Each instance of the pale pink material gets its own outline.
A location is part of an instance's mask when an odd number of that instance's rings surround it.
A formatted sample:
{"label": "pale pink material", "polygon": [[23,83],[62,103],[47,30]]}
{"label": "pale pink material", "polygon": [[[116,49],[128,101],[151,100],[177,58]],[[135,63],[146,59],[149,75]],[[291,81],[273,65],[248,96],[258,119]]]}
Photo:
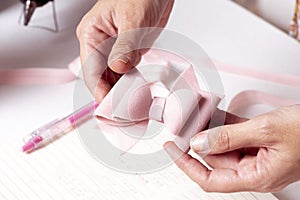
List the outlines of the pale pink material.
{"label": "pale pink material", "polygon": [[[80,58],[78,57],[72,61],[69,65],[69,69],[45,68],[24,68],[9,70],[11,69],[0,70],[0,84],[18,85],[41,84],[57,84],[66,83],[75,80],[79,75],[81,69]],[[221,61],[214,60],[214,63],[217,69],[224,72],[246,76],[262,80],[288,85],[295,87],[300,87],[300,80],[299,76],[295,75],[285,74],[275,74],[271,72],[266,72],[252,69],[248,68],[244,68],[220,62]],[[147,62],[154,63],[160,62],[159,65],[167,65],[166,61],[161,57],[170,58],[170,54],[166,52],[161,51],[157,52],[157,51],[150,50],[144,57]],[[172,61],[184,63],[185,61],[177,56],[172,56]],[[159,76],[166,76],[158,71]],[[155,79],[156,77],[152,77]]]}
{"label": "pale pink material", "polygon": [[69,71],[68,69],[64,69],[36,68],[29,68],[25,69],[5,70],[0,70],[0,84],[20,85],[39,84],[59,84],[69,82],[76,79],[76,76]]}
{"label": "pale pink material", "polygon": [[[150,83],[146,82],[141,73],[136,69],[133,70],[126,74],[118,81],[114,87],[103,100],[95,112],[96,115],[110,120],[122,126],[150,119],[150,113],[159,114],[155,111],[149,109],[158,107],[165,108],[165,110],[160,112],[163,116],[155,116],[156,119],[161,119],[166,122],[171,121],[173,122],[166,125],[176,134],[183,125],[182,123],[190,114],[196,105],[200,98],[199,89],[188,87],[187,81],[196,81],[193,72],[192,67],[190,67],[185,71],[183,72],[169,92],[168,97],[164,100],[156,101],[158,100],[152,100],[151,90],[150,88],[154,86],[156,90],[161,89],[163,94],[167,88],[162,86],[158,87],[155,87],[155,82]],[[163,96],[157,90],[156,92],[156,96]],[[122,93],[122,97],[117,99],[118,93]],[[186,109],[182,109],[183,106]]]}
{"label": "pale pink material", "polygon": [[216,66],[218,70],[229,73],[236,74],[242,76],[246,76],[266,81],[283,84],[295,87],[300,87],[300,77],[296,75],[284,74],[277,74],[270,72],[268,72],[260,71],[248,68],[244,68],[232,65],[226,64],[223,63],[218,61],[214,61],[215,65]]}
{"label": "pale pink material", "polygon": [[261,104],[263,105],[267,105],[271,106],[275,108],[283,107],[291,105],[300,104],[300,100],[284,98],[277,96],[272,95],[264,92],[252,90],[248,90],[239,93],[232,99],[227,110],[229,112],[235,113],[235,112],[241,108],[245,108],[244,109],[253,105]]}
{"label": "pale pink material", "polygon": [[150,108],[149,114],[149,118],[157,121],[162,122],[163,120],[162,116],[163,116],[164,109],[166,101],[166,99],[161,97],[155,97],[153,100],[153,101]]}
{"label": "pale pink material", "polygon": [[[164,123],[176,135],[175,141],[181,149],[186,149],[189,145],[189,140],[198,130],[202,130],[214,112],[220,99],[213,95],[200,90],[192,68],[186,61],[167,52],[150,50],[143,58],[147,62],[154,73],[149,76],[143,76],[136,70],[123,76],[103,101],[96,113],[101,119],[100,123],[105,122],[105,127],[112,131],[115,139],[126,139],[132,141],[128,143],[125,142],[126,150],[138,141],[120,134],[124,128],[129,132],[136,134],[138,137],[142,137],[149,120],[155,120]],[[79,57],[69,64],[69,69],[41,68],[34,68],[7,70],[0,70],[0,84],[26,85],[31,84],[60,84],[75,80],[79,74],[81,67]],[[284,74],[278,74],[228,65],[214,60],[214,62],[218,70],[226,72],[287,85],[300,88],[300,76]],[[278,107],[300,103],[299,101],[286,99],[263,93],[259,91],[244,91],[237,95],[230,104],[229,111],[233,111],[242,106],[246,106],[250,104],[263,104],[272,105]],[[167,66],[181,72],[180,79],[169,70],[165,70],[158,66]],[[33,143],[27,147],[32,148]],[[119,84],[123,82],[127,84]]]}
{"label": "pale pink material", "polygon": [[[196,78],[192,69],[187,62],[182,59],[167,52],[150,50],[143,58],[145,61],[153,64],[166,62],[166,60],[172,61],[164,66],[174,67],[173,63],[177,67],[184,66],[185,70],[181,73],[180,78],[172,82],[174,75],[167,70],[162,71],[155,68],[156,73],[155,77],[142,77],[138,70],[131,72],[131,76],[124,75],[114,88],[106,97],[96,112],[96,115],[102,117],[102,122],[106,122],[100,126],[112,131],[115,139],[119,138],[124,150],[131,148],[138,140],[130,137],[126,137],[122,132],[126,129],[127,132],[135,133],[136,131],[138,136],[142,137],[144,132],[143,126],[147,126],[146,120],[154,120],[163,122],[172,133],[177,135],[174,141],[182,150],[186,150],[189,146],[189,141],[191,137],[199,131],[204,129],[208,121],[215,110],[220,100],[211,94],[200,90]],[[289,85],[295,87],[300,87],[300,81],[299,77],[291,75],[280,75],[226,65],[216,61],[217,69],[225,72],[234,73],[244,76],[248,76],[259,79]],[[257,91],[246,91],[241,93],[233,99],[229,107],[229,112],[232,109],[249,104],[258,103],[280,105],[290,105],[300,102],[295,100],[285,100]],[[115,108],[120,103],[112,104],[113,98],[126,102],[118,109],[123,109],[124,113],[132,113],[123,118],[125,115],[120,116],[115,114]],[[127,98],[128,94],[126,94],[127,88],[132,88],[134,84],[134,91],[141,94],[134,94],[131,99]],[[140,79],[138,84],[134,78]],[[191,93],[191,90],[184,90],[187,88],[193,88]],[[149,101],[150,94],[153,100]],[[171,88],[170,92],[165,88]],[[107,127],[107,123],[113,125]],[[134,115],[143,116],[138,118]],[[125,96],[118,94],[119,92]],[[143,98],[137,99],[139,97]]]}
{"label": "pale pink material", "polygon": [[81,66],[79,61],[79,57],[73,61],[73,62],[69,64],[69,68],[67,69],[49,68],[28,68],[12,69],[0,70],[0,84],[5,85],[3,84],[10,85],[38,85],[42,84],[46,85],[59,84],[66,83],[75,80],[77,77]]}
{"label": "pale pink material", "polygon": [[[121,139],[125,133],[129,133],[138,139],[134,140],[130,139],[134,143],[145,134],[149,123],[152,119],[163,123],[165,127],[172,133],[177,136],[175,141],[182,150],[186,150],[189,146],[188,142],[191,137],[200,130],[204,128],[215,110],[220,100],[218,97],[200,90],[192,65],[184,65],[175,67],[168,65],[162,68],[166,70],[155,70],[156,78],[154,78],[148,73],[142,73],[144,69],[137,68],[132,70],[121,77],[121,78],[103,100],[95,112],[95,116],[107,125],[99,125],[101,129],[105,127],[111,131],[119,133]],[[130,147],[132,145],[125,145],[128,141],[121,140],[122,146]],[[174,71],[178,73],[176,78]],[[112,129],[107,128],[108,124]],[[172,80],[175,76],[176,80]]]}
{"label": "pale pink material", "polygon": [[[295,87],[300,87],[300,78],[298,75],[286,74],[276,74],[272,72],[268,72],[252,69],[248,67],[242,67],[224,63],[217,60],[213,60],[215,67],[219,70],[227,73],[236,74],[241,76],[245,76],[257,79],[271,82],[278,83]],[[187,62],[177,56],[172,55],[169,53],[164,51],[150,50],[145,54],[144,59],[148,62],[156,62],[160,60],[165,59],[171,60],[177,62],[185,63]],[[196,60],[199,58],[193,58]],[[262,68],[263,70],[263,65]]]}

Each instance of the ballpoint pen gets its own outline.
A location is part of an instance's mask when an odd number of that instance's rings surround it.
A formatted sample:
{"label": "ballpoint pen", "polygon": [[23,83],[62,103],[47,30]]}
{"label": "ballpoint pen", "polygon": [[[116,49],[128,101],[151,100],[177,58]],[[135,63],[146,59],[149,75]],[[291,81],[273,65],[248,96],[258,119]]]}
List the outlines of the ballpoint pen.
{"label": "ballpoint pen", "polygon": [[46,4],[51,1],[55,1],[53,0],[21,0],[21,1],[24,5],[24,25],[27,26],[30,21],[31,18],[34,12],[37,7],[40,7]]}
{"label": "ballpoint pen", "polygon": [[82,124],[88,120],[92,118],[94,110],[95,110],[98,105],[98,103],[94,101],[88,104],[77,110],[73,113],[63,118],[54,120],[41,127],[37,129],[32,132],[26,137],[24,139],[25,144],[22,146],[21,150],[26,153],[32,152],[34,150],[46,145],[62,136],[63,135],[75,129],[76,127],[77,126]]}

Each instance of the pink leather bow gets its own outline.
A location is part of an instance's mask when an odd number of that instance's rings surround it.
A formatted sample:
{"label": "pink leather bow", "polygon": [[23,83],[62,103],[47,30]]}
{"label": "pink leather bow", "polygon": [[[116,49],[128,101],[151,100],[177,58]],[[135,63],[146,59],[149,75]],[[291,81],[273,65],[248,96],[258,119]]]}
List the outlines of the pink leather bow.
{"label": "pink leather bow", "polygon": [[153,65],[135,69],[125,74],[121,78],[103,100],[98,107],[95,114],[100,120],[110,126],[118,127],[121,135],[129,127],[132,134],[138,137],[143,137],[151,121],[155,120],[157,122],[163,123],[166,128],[179,139],[180,137],[182,141],[177,144],[183,149],[188,148],[189,139],[200,130],[204,128],[217,106],[221,99],[207,92],[201,91],[193,69],[190,65],[186,66],[181,63],[180,65],[169,64],[166,66]]}

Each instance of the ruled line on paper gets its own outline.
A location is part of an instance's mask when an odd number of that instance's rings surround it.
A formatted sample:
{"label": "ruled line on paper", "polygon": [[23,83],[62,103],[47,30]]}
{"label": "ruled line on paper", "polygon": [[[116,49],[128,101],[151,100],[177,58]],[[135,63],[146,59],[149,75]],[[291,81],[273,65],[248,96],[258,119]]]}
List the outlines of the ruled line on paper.
{"label": "ruled line on paper", "polygon": [[[93,158],[89,154],[80,143],[80,141],[76,134],[69,134],[56,142],[40,150],[27,155],[19,151],[19,145],[13,138],[2,138],[0,141],[0,198],[10,200],[22,200],[26,199],[35,200],[41,199],[54,200],[58,198],[66,198],[95,200],[100,198],[115,199],[140,199],[149,200],[154,198],[165,197],[166,200],[171,199],[181,199],[185,197],[190,200],[201,199],[221,200],[238,199],[251,200],[258,199],[254,193],[236,193],[230,194],[210,193],[206,193],[174,165],[152,174],[138,175],[123,174],[103,166]],[[276,198],[269,194],[265,195],[260,195],[260,199],[272,200]]]}

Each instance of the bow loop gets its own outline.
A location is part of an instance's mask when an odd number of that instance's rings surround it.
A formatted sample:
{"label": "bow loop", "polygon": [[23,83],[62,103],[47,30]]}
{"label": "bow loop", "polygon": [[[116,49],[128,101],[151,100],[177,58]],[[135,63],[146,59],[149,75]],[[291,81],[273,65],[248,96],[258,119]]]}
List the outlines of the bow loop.
{"label": "bow loop", "polygon": [[[212,94],[200,90],[199,84],[192,66],[183,60],[173,55],[161,56],[166,54],[157,54],[152,51],[149,62],[145,59],[146,63],[135,68],[123,75],[106,96],[96,110],[95,115],[100,119],[99,123],[104,122],[102,126],[108,128],[108,132],[120,138],[120,145],[123,146],[125,137],[133,145],[142,138],[151,138],[162,132],[167,133],[171,133],[174,135],[166,136],[173,138],[175,143],[184,151],[189,147],[189,139],[197,132],[204,129],[215,110],[220,100],[220,98]],[[162,61],[155,65],[151,61]],[[166,59],[173,62],[164,63]],[[159,64],[163,61],[163,65]]]}
{"label": "bow loop", "polygon": [[165,108],[166,98],[162,97],[155,97],[152,102],[149,112],[149,118],[150,120],[154,120],[160,122],[164,122],[163,119],[164,110]]}
{"label": "bow loop", "polygon": [[156,76],[151,78],[151,74],[144,73],[142,74],[143,70],[135,69],[126,74],[118,81],[114,87],[103,100],[96,111],[96,115],[102,118],[105,118],[106,123],[124,127],[136,124],[140,122],[154,120],[163,123],[166,128],[176,135],[180,132],[187,120],[198,104],[201,98],[201,93],[192,66],[186,68],[178,74],[176,71],[172,71],[170,65],[163,70],[154,67]]}

